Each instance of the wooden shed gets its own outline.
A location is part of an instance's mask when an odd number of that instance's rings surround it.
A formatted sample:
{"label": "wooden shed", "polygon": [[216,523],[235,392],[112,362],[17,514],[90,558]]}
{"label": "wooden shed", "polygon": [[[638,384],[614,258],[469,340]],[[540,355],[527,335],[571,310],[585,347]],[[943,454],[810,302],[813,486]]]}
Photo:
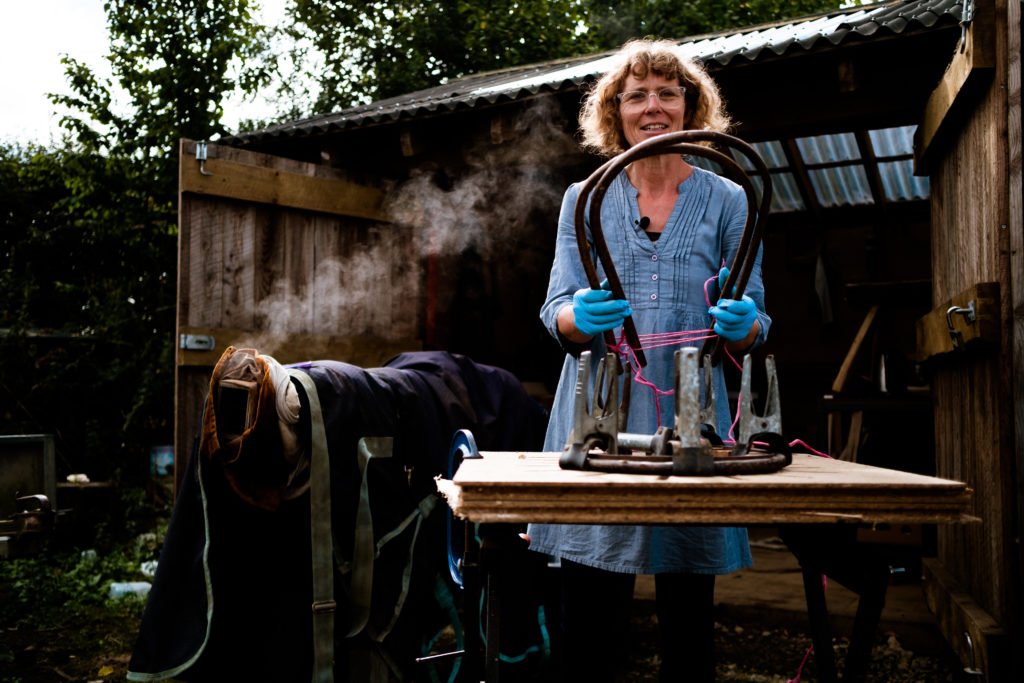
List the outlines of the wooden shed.
{"label": "wooden shed", "polygon": [[[950,644],[966,664],[973,659],[989,680],[1020,679],[1022,668],[1022,465],[1024,341],[1020,86],[1020,3],[1004,0],[914,0],[889,2],[680,41],[719,81],[741,138],[755,144],[772,168],[776,195],[764,242],[767,307],[775,323],[763,353],[774,353],[779,374],[786,436],[868,462],[966,481],[974,491],[976,524],[939,528],[933,557],[924,562],[928,599]],[[176,460],[184,463],[196,432],[212,366],[227,345],[252,346],[284,363],[324,357],[374,367],[401,350],[441,348],[510,370],[542,401],[553,391],[562,354],[539,324],[561,195],[568,183],[584,178],[601,161],[580,152],[573,135],[582,88],[603,71],[605,53],[472,76],[433,89],[207,143],[181,141]]]}

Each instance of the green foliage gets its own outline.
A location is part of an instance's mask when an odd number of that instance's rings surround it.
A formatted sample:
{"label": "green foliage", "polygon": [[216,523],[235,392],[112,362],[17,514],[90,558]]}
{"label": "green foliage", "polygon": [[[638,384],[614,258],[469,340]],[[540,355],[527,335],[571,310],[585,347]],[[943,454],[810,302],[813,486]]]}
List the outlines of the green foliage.
{"label": "green foliage", "polygon": [[323,66],[315,75],[321,93],[312,111],[324,112],[420,90],[466,74],[557,58],[581,53],[578,33],[582,18],[580,0],[493,0],[485,2],[462,0],[394,0],[390,2],[352,2],[344,0],[294,0],[293,25],[287,30],[295,41],[307,36],[323,58]]}
{"label": "green foliage", "polygon": [[54,103],[70,110],[61,122],[68,133],[59,150],[0,144],[0,433],[54,433],[57,441],[58,477],[83,470],[93,479],[134,478],[145,473],[149,447],[172,441],[177,219],[176,215],[178,147],[179,138],[209,139],[223,132],[223,102],[238,89],[250,94],[270,79],[271,67],[259,58],[265,48],[265,29],[251,21],[249,0],[108,0],[104,6],[108,13],[112,82],[98,77],[90,68],[69,56],[63,58],[71,94],[50,96]]}
{"label": "green foliage", "polygon": [[[106,0],[111,51],[108,55],[114,82],[99,79],[89,67],[69,56],[62,59],[73,95],[51,95],[53,102],[73,110],[61,123],[72,134],[83,149],[133,158],[144,166],[137,170],[158,194],[171,201],[176,190],[177,141],[181,138],[208,139],[226,132],[222,122],[224,99],[237,90],[251,94],[271,81],[272,65],[261,58],[266,51],[268,35],[265,27],[252,21],[250,0]],[[127,106],[118,104],[118,95],[127,99]]]}
{"label": "green foliage", "polygon": [[148,193],[149,184],[137,175],[139,164],[127,158],[66,150],[54,151],[0,147],[0,206],[4,207],[0,232],[0,327],[6,330],[0,341],[0,418],[4,433],[55,433],[61,474],[83,470],[95,479],[140,473],[150,446],[169,442],[173,403],[171,384],[175,297],[176,228],[171,200]]}
{"label": "green foliage", "polygon": [[[630,0],[614,2],[603,0],[493,0],[478,3],[465,0],[396,0],[388,3],[339,0],[294,0],[293,25],[284,29],[297,46],[292,56],[297,63],[310,62],[311,51],[323,57],[313,76],[321,90],[309,112],[323,113],[428,88],[465,75],[613,49],[632,37],[649,36],[677,38],[799,16],[838,7],[841,0]],[[301,89],[290,82],[285,87],[296,98]]]}
{"label": "green foliage", "polygon": [[93,616],[98,612],[109,612],[126,617],[139,617],[145,603],[133,595],[111,598],[110,585],[115,582],[151,581],[141,570],[142,562],[147,561],[150,554],[144,543],[124,544],[104,554],[93,551],[68,551],[0,561],[0,622],[7,628],[46,630],[81,616]]}

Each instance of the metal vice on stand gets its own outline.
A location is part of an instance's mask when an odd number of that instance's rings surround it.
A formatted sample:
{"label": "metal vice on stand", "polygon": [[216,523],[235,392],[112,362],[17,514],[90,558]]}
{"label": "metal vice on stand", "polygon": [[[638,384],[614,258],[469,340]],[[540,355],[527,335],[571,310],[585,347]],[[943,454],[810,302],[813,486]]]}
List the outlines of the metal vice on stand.
{"label": "metal vice on stand", "polygon": [[[590,351],[581,354],[575,394],[573,431],[560,458],[560,468],[567,469],[665,475],[702,476],[765,473],[774,472],[792,463],[791,451],[781,435],[781,413],[774,359],[770,354],[765,360],[768,382],[764,416],[755,415],[752,406],[751,375],[752,360],[748,354],[743,360],[738,437],[732,449],[725,445],[716,431],[716,400],[709,356],[705,356],[702,370],[698,367],[699,351],[693,347],[675,352],[674,427],[659,427],[654,434],[634,434],[626,431],[630,377],[627,367],[623,381],[623,404],[618,403],[618,375],[623,373],[617,356],[609,352],[598,364],[592,400],[587,399],[591,371]],[[704,386],[701,393],[701,374]]]}

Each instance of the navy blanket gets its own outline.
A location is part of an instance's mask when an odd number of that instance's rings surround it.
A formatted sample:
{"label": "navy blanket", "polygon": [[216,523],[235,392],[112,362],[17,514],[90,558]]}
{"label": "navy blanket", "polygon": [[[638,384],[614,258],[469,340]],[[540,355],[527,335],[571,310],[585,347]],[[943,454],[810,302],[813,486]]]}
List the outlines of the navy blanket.
{"label": "navy blanket", "polygon": [[[481,450],[540,450],[547,416],[509,372],[441,351],[400,354],[380,368],[364,369],[340,362],[316,361],[299,367],[314,380],[323,410],[331,465],[332,515],[335,550],[341,573],[337,573],[336,680],[345,680],[352,672],[348,654],[358,648],[372,648],[404,678],[416,679],[412,664],[426,634],[434,634],[442,618],[434,592],[439,578],[447,575],[443,500],[423,522],[416,536],[412,580],[402,613],[382,643],[345,642],[345,560],[350,558],[360,482],[356,453],[358,440],[365,436],[393,437],[393,457],[370,461],[368,473],[375,537],[388,532],[437,489],[433,478],[446,473],[449,446],[456,430],[471,429]],[[219,680],[310,681],[313,644],[310,607],[312,593],[308,493],[267,509],[244,500],[218,460],[202,457],[198,446],[190,458],[171,520],[129,668],[129,680]],[[390,625],[411,540],[398,538],[375,562],[371,629]],[[309,417],[304,393],[298,388],[303,404],[299,433],[308,443]]]}

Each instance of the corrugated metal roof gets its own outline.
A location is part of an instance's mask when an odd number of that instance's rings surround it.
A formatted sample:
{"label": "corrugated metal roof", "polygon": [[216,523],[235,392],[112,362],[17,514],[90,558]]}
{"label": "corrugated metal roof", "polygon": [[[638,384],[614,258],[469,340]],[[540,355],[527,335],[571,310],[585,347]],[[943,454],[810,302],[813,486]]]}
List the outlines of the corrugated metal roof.
{"label": "corrugated metal roof", "polygon": [[[687,38],[679,41],[689,55],[711,66],[729,66],[738,61],[753,62],[850,43],[958,24],[963,0],[911,0],[851,8],[804,18],[717,34]],[[541,93],[578,87],[584,81],[603,72],[614,57],[614,52],[562,60],[465,77],[441,86],[344,110],[241,134],[225,139],[229,143],[249,143],[284,137],[304,137],[440,112],[454,111],[525,98]]]}
{"label": "corrugated metal roof", "polygon": [[[798,138],[794,140],[806,178],[798,178],[786,154],[781,141],[773,140],[752,143],[772,174],[772,213],[782,213],[807,210],[800,188],[801,183],[814,194],[814,199],[821,208],[830,208],[927,199],[929,195],[929,178],[913,176],[913,143],[914,125],[893,128],[869,130],[865,141],[859,143],[853,133],[847,133]],[[878,168],[881,196],[875,197],[867,178],[867,169],[872,166]],[[694,157],[691,162],[704,168],[719,171],[710,161]],[[736,154],[736,161],[749,172],[754,170],[745,157]],[[752,179],[760,192],[760,177],[753,174]]]}

